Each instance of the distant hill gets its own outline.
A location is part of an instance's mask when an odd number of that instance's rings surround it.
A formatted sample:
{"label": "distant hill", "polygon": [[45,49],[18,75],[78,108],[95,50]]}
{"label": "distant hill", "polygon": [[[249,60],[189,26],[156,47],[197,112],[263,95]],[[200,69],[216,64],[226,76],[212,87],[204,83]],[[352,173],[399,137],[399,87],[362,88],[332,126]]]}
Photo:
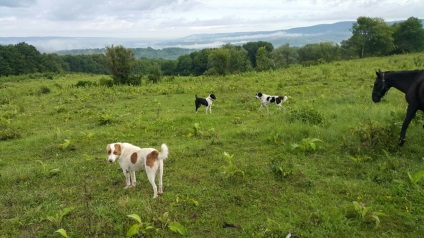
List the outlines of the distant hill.
{"label": "distant hill", "polygon": [[197,48],[201,46],[206,47],[218,46],[229,43],[238,45],[253,41],[266,41],[272,43],[276,47],[283,45],[287,43],[291,46],[302,46],[307,44],[323,42],[330,42],[339,43],[343,40],[347,39],[352,35],[350,30],[354,21],[347,21],[331,24],[323,24],[306,27],[302,27],[283,30],[272,31],[250,32],[203,34],[192,35],[174,40],[160,43],[158,44],[165,46],[172,45],[179,47]]}
{"label": "distant hill", "polygon": [[[150,58],[176,59],[180,56],[205,48],[219,47],[225,44],[241,45],[248,42],[257,41],[266,41],[271,43],[276,47],[286,44],[300,47],[309,44],[324,42],[330,42],[339,43],[350,38],[352,25],[357,21],[344,21],[331,24],[322,24],[305,27],[301,27],[282,30],[270,31],[246,32],[206,34],[196,34],[181,38],[170,40],[151,40],[130,38],[90,37],[0,37],[0,44],[16,44],[20,42],[25,42],[34,46],[41,52],[56,52],[59,54],[84,54],[101,53],[105,51],[105,47],[111,45],[123,45],[124,47],[134,49],[137,58],[143,57]],[[396,23],[394,22],[387,22],[390,24]]]}

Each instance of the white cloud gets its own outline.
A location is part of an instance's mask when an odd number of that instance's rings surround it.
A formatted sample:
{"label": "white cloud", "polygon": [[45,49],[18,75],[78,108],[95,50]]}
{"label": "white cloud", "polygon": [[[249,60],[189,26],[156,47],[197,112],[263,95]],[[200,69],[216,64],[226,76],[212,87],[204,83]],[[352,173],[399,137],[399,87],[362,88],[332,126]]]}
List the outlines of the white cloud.
{"label": "white cloud", "polygon": [[423,18],[424,1],[418,0],[311,0],[296,1],[292,0],[239,0],[235,1],[221,0],[135,0],[131,1],[95,0],[0,0],[0,28],[1,36],[88,36],[151,38],[173,38],[185,36],[192,34],[205,33],[278,30],[324,23],[333,23],[338,21],[355,20],[360,16],[375,17],[380,17],[387,21],[406,19],[412,16]]}

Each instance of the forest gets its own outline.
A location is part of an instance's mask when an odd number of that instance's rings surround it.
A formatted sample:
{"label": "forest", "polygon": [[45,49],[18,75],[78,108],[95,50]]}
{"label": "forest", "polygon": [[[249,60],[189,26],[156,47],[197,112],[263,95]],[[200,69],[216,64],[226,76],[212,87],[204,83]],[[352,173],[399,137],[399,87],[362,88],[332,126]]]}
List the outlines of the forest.
{"label": "forest", "polygon": [[[421,19],[410,17],[405,21],[389,25],[381,18],[359,17],[356,23],[352,24],[352,36],[339,44],[332,42],[325,42],[305,45],[301,47],[292,47],[288,44],[275,47],[270,43],[262,41],[248,42],[242,45],[235,45],[227,44],[217,48],[208,48],[183,55],[174,60],[143,58],[137,57],[139,49],[130,49],[122,51],[130,58],[127,62],[130,70],[124,78],[132,77],[138,79],[145,77],[156,82],[163,76],[176,76],[223,75],[254,71],[258,72],[287,67],[291,65],[299,65],[307,66],[343,60],[408,53],[424,52],[424,31]],[[0,45],[0,76],[18,75],[40,73],[44,73],[51,77],[56,73],[71,72],[76,72],[98,74],[113,74],[114,69],[109,65],[108,53],[96,53],[88,55],[61,55],[54,53],[41,53],[33,46],[22,42],[15,45]],[[113,50],[117,48],[113,45],[105,47],[109,50]],[[134,80],[123,80],[129,82],[134,82]],[[165,50],[158,50],[159,53]]]}

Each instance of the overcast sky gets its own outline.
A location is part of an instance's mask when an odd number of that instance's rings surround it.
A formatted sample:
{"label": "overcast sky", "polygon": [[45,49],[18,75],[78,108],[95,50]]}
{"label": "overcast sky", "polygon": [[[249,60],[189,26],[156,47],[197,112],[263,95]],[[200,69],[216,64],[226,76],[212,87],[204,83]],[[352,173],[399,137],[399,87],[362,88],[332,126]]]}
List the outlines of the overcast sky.
{"label": "overcast sky", "polygon": [[181,37],[193,34],[279,30],[325,23],[332,23],[349,20],[354,21],[360,16],[383,18],[385,21],[402,20],[412,17],[424,18],[424,0],[295,0],[0,0],[0,37],[24,36],[58,36],[81,37],[107,37],[169,39]]}

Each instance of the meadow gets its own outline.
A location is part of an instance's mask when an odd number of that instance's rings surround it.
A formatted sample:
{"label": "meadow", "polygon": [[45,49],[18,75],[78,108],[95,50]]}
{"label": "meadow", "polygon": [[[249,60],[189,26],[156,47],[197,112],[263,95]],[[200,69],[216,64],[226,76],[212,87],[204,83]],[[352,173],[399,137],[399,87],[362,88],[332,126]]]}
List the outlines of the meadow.
{"label": "meadow", "polygon": [[[80,74],[55,75],[46,79],[42,74],[0,78],[0,237],[144,237],[287,237],[420,237],[424,232],[424,118],[420,111],[409,127],[405,145],[399,149],[397,143],[407,104],[402,93],[393,88],[378,105],[372,102],[371,93],[376,71],[424,69],[424,53],[336,62],[308,67],[296,66],[276,71],[248,73],[218,77],[166,77],[156,85],[143,81],[140,86],[106,86],[100,82],[108,81],[109,76]],[[137,173],[137,188],[124,190],[125,180],[119,165],[107,163],[106,144],[115,142],[128,142],[143,147],[159,148],[162,143],[168,144],[170,155],[165,162],[164,179],[164,194],[155,199],[144,171]],[[290,96],[281,111],[274,104],[258,113],[259,101],[255,97],[256,92]],[[194,111],[194,94],[204,97],[213,92],[218,97],[212,107],[212,114],[206,114],[202,106],[196,115]]]}

